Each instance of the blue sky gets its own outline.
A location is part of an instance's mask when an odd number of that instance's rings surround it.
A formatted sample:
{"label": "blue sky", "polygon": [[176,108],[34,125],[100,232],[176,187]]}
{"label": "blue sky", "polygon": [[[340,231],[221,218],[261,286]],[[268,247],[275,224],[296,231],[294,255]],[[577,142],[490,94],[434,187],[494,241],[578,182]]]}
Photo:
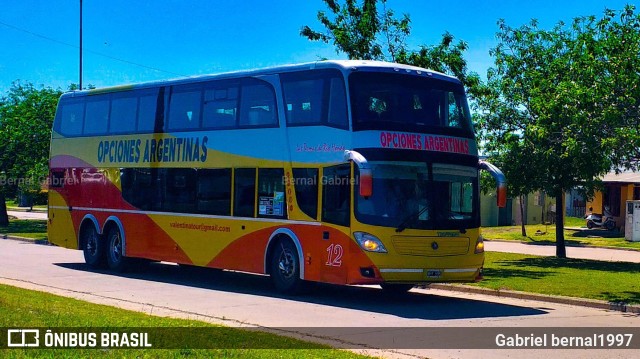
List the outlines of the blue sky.
{"label": "blue sky", "polygon": [[[322,29],[316,18],[317,11],[326,9],[322,0],[252,0],[234,1],[204,0],[83,0],[84,84],[93,84],[99,87],[194,75],[247,69],[315,60],[321,57],[340,59],[345,56],[336,54],[332,46],[306,40],[299,35],[300,28],[306,24],[317,30]],[[519,26],[534,18],[540,19],[540,27],[549,28],[562,19],[566,22],[579,15],[601,15],[604,8],[621,9],[628,1],[562,0],[524,1],[488,0],[465,1],[461,0],[433,1],[388,0],[388,6],[398,14],[409,13],[412,20],[412,34],[409,40],[411,47],[435,44],[446,30],[470,44],[466,56],[470,69],[484,75],[492,63],[488,52],[495,45],[496,21],[503,17],[510,26]],[[0,14],[0,94],[6,92],[13,80],[19,80],[65,89],[71,83],[78,83],[79,0],[23,0],[4,2]]]}

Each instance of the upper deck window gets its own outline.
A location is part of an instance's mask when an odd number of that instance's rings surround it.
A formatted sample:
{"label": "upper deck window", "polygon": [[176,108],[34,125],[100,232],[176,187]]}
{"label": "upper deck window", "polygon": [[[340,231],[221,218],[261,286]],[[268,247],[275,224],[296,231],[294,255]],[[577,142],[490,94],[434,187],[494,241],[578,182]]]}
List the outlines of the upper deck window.
{"label": "upper deck window", "polygon": [[82,134],[84,119],[85,104],[83,100],[70,99],[66,101],[61,101],[58,112],[58,117],[56,120],[57,127],[55,129],[61,134],[65,136],[77,136]]}
{"label": "upper deck window", "polygon": [[168,130],[189,130],[198,129],[200,126],[200,111],[202,100],[202,89],[198,86],[176,86],[173,91],[169,107],[169,121]]}
{"label": "upper deck window", "polygon": [[240,112],[239,127],[276,127],[278,123],[275,94],[272,88],[268,83],[261,81],[246,81],[241,88]]}
{"label": "upper deck window", "polygon": [[114,95],[111,102],[111,112],[109,128],[109,132],[114,133],[131,133],[136,131],[136,123],[138,103],[138,98],[132,93],[124,93],[122,94]]}
{"label": "upper deck window", "polygon": [[109,111],[110,101],[108,96],[97,96],[93,97],[89,97],[85,109],[85,118],[83,134],[92,135],[99,135],[107,132],[109,117]]}
{"label": "upper deck window", "polygon": [[77,97],[63,96],[59,104],[53,129],[59,134],[66,137],[91,136],[106,136],[119,134],[152,133],[229,129],[278,127],[279,121],[275,90],[270,83],[255,78],[238,78],[240,79],[187,83],[169,87],[159,86],[124,91],[107,89],[88,94],[80,93]]}
{"label": "upper deck window", "polygon": [[364,72],[357,72],[350,75],[350,83],[353,123],[354,130],[361,130],[378,129],[421,132],[430,132],[466,136],[472,136],[473,132],[466,98],[462,85],[447,81],[413,75]]}
{"label": "upper deck window", "polygon": [[348,128],[346,93],[342,76],[339,71],[329,70],[307,71],[287,73],[281,75],[283,89],[286,106],[287,126],[314,125],[327,125],[342,128]]}
{"label": "upper deck window", "polygon": [[238,106],[238,84],[215,83],[215,81],[210,88],[205,89],[204,97],[203,128],[209,128],[222,129],[235,127],[237,122]]}

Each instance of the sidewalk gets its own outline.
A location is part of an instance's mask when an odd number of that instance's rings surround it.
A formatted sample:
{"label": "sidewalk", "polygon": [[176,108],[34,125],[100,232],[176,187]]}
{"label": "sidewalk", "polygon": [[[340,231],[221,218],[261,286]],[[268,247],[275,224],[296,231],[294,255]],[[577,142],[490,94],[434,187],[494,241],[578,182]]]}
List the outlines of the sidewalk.
{"label": "sidewalk", "polygon": [[31,211],[29,207],[23,207],[7,206],[7,210],[9,211],[26,212],[42,212],[46,213],[48,208],[34,207]]}
{"label": "sidewalk", "polygon": [[34,211],[30,212],[22,211],[8,210],[7,212],[9,216],[12,216],[17,218],[18,219],[27,219],[46,220],[47,218],[47,211]]}
{"label": "sidewalk", "polygon": [[[631,250],[591,247],[580,247],[566,246],[567,258],[596,260],[607,261],[615,261],[636,263],[640,263],[640,251]],[[531,244],[513,241],[499,240],[485,240],[485,251],[517,253],[544,256],[555,256],[556,249],[555,245],[549,245]]]}

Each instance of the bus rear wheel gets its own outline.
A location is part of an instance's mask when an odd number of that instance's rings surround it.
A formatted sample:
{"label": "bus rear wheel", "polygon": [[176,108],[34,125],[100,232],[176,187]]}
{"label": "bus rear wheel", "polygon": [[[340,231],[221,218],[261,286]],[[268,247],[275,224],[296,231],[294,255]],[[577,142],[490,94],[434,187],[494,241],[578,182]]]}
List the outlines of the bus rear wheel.
{"label": "bus rear wheel", "polygon": [[300,278],[300,264],[297,249],[293,243],[289,239],[285,240],[281,240],[276,244],[271,257],[270,275],[277,290],[283,293],[290,294],[296,294],[300,292],[302,285],[302,281]]}
{"label": "bus rear wheel", "polygon": [[115,227],[109,229],[107,236],[107,261],[108,267],[112,270],[117,272],[121,272],[125,271],[128,267],[128,259],[124,255],[124,242],[121,234],[119,229]]}
{"label": "bus rear wheel", "polygon": [[85,225],[81,231],[81,239],[83,246],[83,253],[86,264],[94,268],[104,268],[106,260],[105,245],[103,240],[101,240],[100,236],[93,225]]}

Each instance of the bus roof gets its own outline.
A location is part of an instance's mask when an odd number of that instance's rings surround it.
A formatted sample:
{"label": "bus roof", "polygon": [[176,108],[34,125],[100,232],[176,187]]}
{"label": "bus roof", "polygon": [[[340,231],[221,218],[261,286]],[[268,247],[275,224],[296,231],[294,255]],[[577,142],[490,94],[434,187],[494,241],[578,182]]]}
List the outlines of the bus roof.
{"label": "bus roof", "polygon": [[263,68],[194,76],[189,77],[132,84],[107,87],[88,90],[78,90],[65,93],[63,97],[72,97],[96,94],[148,88],[202,82],[212,80],[232,79],[242,77],[274,74],[288,72],[318,69],[337,69],[344,72],[362,70],[374,72],[397,72],[412,73],[418,75],[422,74],[442,80],[458,83],[461,83],[458,79],[452,76],[431,70],[409,65],[379,61],[359,60],[324,60],[320,61]]}

